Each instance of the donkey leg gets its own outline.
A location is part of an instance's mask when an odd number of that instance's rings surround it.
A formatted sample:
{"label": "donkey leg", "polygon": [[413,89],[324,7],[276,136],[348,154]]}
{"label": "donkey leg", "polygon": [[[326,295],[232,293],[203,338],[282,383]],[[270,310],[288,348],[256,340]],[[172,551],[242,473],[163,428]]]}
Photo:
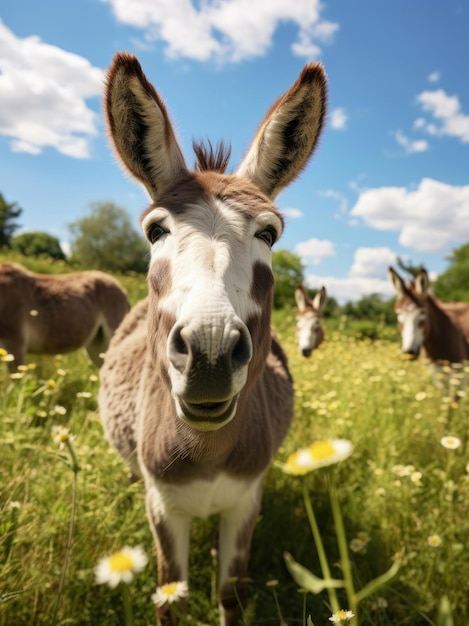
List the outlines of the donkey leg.
{"label": "donkey leg", "polygon": [[[154,536],[157,550],[158,574],[158,585],[162,586],[170,583],[188,581],[189,556],[190,544],[190,529],[191,517],[171,510],[165,507],[156,489],[147,490],[146,503],[148,520]],[[180,622],[175,615],[171,613],[171,607],[167,604],[156,608],[157,623],[161,626],[175,626]],[[178,605],[178,609],[184,613],[187,608],[187,600],[182,600]]]}
{"label": "donkey leg", "polygon": [[241,624],[242,610],[247,605],[248,595],[248,564],[252,537],[260,509],[261,489],[259,485],[257,494],[250,493],[250,497],[238,503],[236,507],[221,515],[220,520],[219,579],[219,602],[221,626],[237,626]]}
{"label": "donkey leg", "polygon": [[102,325],[98,327],[98,328],[94,336],[85,346],[87,352],[92,362],[99,368],[102,366],[103,360],[103,355],[107,350],[112,334]]}

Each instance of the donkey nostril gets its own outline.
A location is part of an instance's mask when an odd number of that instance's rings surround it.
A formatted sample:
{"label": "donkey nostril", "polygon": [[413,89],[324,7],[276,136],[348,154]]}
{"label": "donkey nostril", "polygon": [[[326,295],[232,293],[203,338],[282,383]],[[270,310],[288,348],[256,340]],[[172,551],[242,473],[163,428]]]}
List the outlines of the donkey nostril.
{"label": "donkey nostril", "polygon": [[188,344],[185,340],[182,333],[184,326],[175,326],[171,332],[168,341],[168,354],[170,361],[175,368],[181,372],[183,372],[186,366],[190,350]]}
{"label": "donkey nostril", "polygon": [[252,357],[252,344],[250,336],[247,329],[240,329],[238,332],[238,337],[233,346],[231,357],[232,366],[233,370],[240,369],[250,361]]}

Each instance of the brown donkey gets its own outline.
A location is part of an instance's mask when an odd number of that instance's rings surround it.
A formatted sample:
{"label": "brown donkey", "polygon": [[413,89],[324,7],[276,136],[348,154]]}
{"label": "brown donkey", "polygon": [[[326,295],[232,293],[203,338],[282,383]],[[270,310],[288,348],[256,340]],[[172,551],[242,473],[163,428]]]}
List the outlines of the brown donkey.
{"label": "brown donkey", "polygon": [[391,266],[388,272],[389,280],[394,287],[398,296],[395,307],[402,339],[402,351],[415,358],[419,355],[422,347],[424,354],[433,363],[441,362],[460,363],[469,360],[469,303],[443,303],[429,292],[429,278],[425,269],[420,270],[412,283],[406,285],[404,281]]}
{"label": "brown donkey", "polygon": [[[159,584],[188,580],[190,519],[219,514],[219,605],[222,625],[233,626],[241,621],[237,595],[245,604],[247,569],[252,534],[260,508],[263,476],[291,424],[294,392],[284,353],[270,330],[274,278],[271,270],[272,246],[282,234],[283,219],[271,200],[303,170],[317,142],[325,116],[326,78],[320,64],[307,64],[292,87],[270,109],[235,174],[224,174],[229,156],[221,146],[215,151],[200,144],[194,145],[197,161],[194,172],[188,169],[163,102],[133,56],[123,53],[116,55],[107,77],[105,104],[109,131],[115,150],[128,171],[147,188],[153,202],[141,217],[142,228],[152,248],[148,277],[149,297],[134,308],[113,338],[101,372],[100,411],[107,438],[115,446],[135,474],[144,477],[147,514],[157,547]],[[161,624],[175,623],[165,606],[156,611]]]}
{"label": "brown donkey", "polygon": [[15,371],[18,366],[24,364],[27,353],[40,354],[53,354],[69,352],[84,346],[92,360],[98,367],[103,363],[100,355],[107,349],[111,336],[130,308],[125,291],[115,279],[105,273],[97,271],[88,271],[58,275],[35,274],[17,263],[5,263],[0,265],[0,345],[15,358],[8,363],[10,371]]}
{"label": "brown donkey", "polygon": [[300,353],[305,357],[310,357],[312,353],[324,340],[324,330],[322,324],[322,313],[327,297],[326,290],[324,286],[317,292],[312,301],[307,291],[302,285],[298,285],[295,289],[294,295],[298,310],[296,317],[297,321],[296,328],[297,342]]}

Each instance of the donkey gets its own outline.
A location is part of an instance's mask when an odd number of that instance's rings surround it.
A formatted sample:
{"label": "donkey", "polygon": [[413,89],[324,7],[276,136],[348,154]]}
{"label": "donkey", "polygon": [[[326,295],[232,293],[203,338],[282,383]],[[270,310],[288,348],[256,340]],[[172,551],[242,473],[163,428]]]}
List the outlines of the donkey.
{"label": "donkey", "polygon": [[454,363],[462,363],[469,360],[469,303],[443,303],[429,292],[429,279],[426,269],[420,269],[413,282],[406,285],[404,281],[391,266],[388,271],[389,280],[395,289],[398,297],[395,307],[402,339],[402,351],[413,358],[417,358],[422,348],[425,356],[433,363],[445,362]]}
{"label": "donkey", "polygon": [[69,352],[85,347],[92,361],[99,367],[102,363],[102,354],[107,349],[111,336],[130,308],[126,292],[114,278],[100,271],[88,271],[58,275],[46,275],[33,273],[17,263],[2,263],[0,267],[0,345],[15,358],[7,364],[13,373],[18,366],[24,364],[27,353],[40,354],[53,354]]}
{"label": "donkey", "polygon": [[[194,170],[188,170],[163,101],[145,76],[137,59],[128,53],[118,53],[108,73],[105,94],[105,109],[111,142],[124,167],[149,191],[152,202],[142,215],[141,225],[152,249],[148,274],[148,298],[132,309],[111,342],[101,373],[99,404],[105,433],[135,475],[144,477],[147,515],[157,548],[159,585],[188,579],[190,519],[219,515],[219,607],[222,626],[239,625],[241,615],[238,598],[244,606],[247,600],[247,569],[252,535],[260,507],[263,478],[290,425],[293,411],[293,387],[285,354],[270,328],[274,280],[271,248],[283,232],[283,218],[272,202],[278,192],[298,176],[317,145],[325,114],[327,80],[321,64],[307,64],[294,84],[269,110],[235,174],[225,173],[230,154],[222,144],[193,143],[197,161]],[[160,624],[175,623],[166,606],[156,610]]]}
{"label": "donkey", "polygon": [[317,292],[312,301],[307,291],[302,285],[298,285],[295,289],[294,295],[298,310],[296,317],[297,321],[296,328],[297,340],[300,353],[305,357],[310,357],[312,353],[324,340],[324,330],[321,323],[322,313],[327,297],[326,290],[324,286]]}

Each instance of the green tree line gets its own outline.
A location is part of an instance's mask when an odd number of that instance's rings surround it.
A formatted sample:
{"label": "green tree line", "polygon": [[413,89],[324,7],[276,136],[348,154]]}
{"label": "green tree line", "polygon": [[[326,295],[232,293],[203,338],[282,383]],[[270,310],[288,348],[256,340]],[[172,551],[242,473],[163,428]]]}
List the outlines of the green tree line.
{"label": "green tree line", "polygon": [[[0,192],[0,249],[10,249],[28,257],[48,257],[62,261],[75,268],[94,269],[118,273],[134,272],[145,273],[148,265],[148,246],[140,232],[135,229],[125,209],[109,201],[91,203],[85,215],[68,225],[70,236],[70,255],[66,256],[57,238],[45,232],[23,232],[15,234],[21,227],[19,220],[23,211],[16,202],[8,202]],[[454,250],[447,258],[448,264],[446,271],[440,274],[432,286],[434,293],[444,301],[469,301],[469,242]],[[304,283],[304,267],[299,256],[287,250],[280,249],[273,252],[273,268],[275,279],[274,308],[294,307],[293,293],[296,285]],[[395,315],[393,309],[394,299],[384,300],[377,294],[371,294],[355,302],[349,302],[341,307],[329,294],[324,312],[325,317],[345,316],[351,319],[373,320],[385,324],[395,324]],[[412,277],[420,267],[398,259],[398,266]],[[310,290],[310,296],[314,297],[316,290]]]}

